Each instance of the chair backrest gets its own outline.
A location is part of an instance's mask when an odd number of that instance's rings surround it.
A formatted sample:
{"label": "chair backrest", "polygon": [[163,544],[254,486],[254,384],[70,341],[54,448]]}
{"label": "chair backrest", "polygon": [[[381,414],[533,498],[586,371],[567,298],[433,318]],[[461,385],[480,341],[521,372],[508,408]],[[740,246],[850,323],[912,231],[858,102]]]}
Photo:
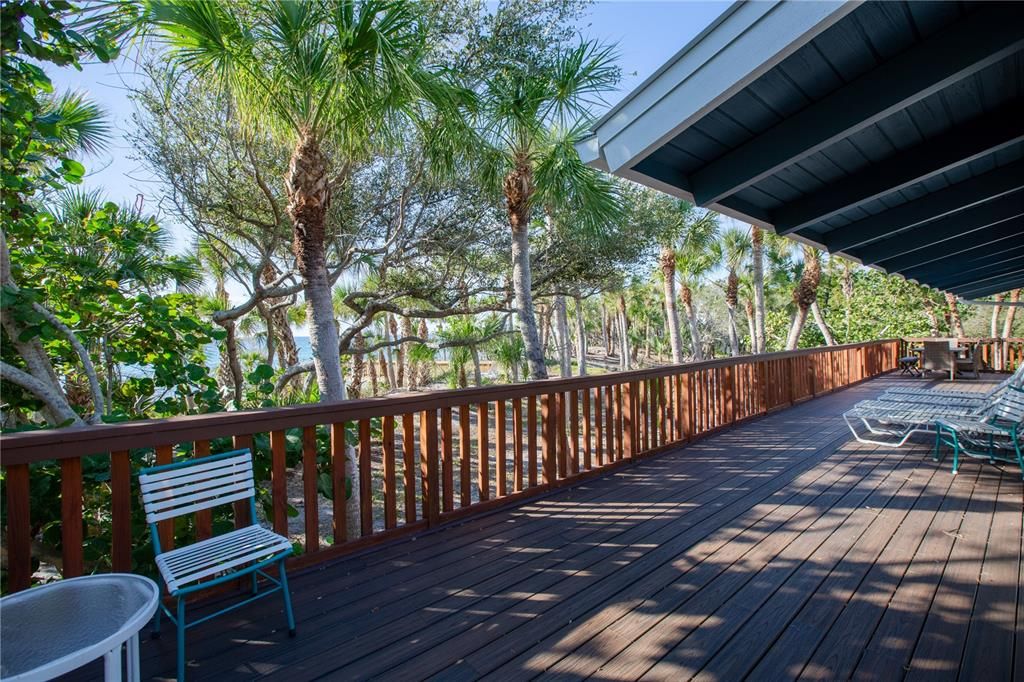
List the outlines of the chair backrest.
{"label": "chair backrest", "polygon": [[922,369],[938,371],[949,371],[953,369],[952,362],[953,362],[949,342],[944,341],[940,342],[935,342],[927,341],[923,343],[922,362]]}
{"label": "chair backrest", "polygon": [[247,499],[254,503],[255,491],[251,451],[245,449],[143,469],[139,476],[142,497],[147,523],[152,524],[179,516],[229,503]]}
{"label": "chair backrest", "polygon": [[1024,422],[1024,390],[1019,389],[1011,386],[998,398],[994,402],[989,413],[991,419],[992,418],[1015,423],[1020,423]]}

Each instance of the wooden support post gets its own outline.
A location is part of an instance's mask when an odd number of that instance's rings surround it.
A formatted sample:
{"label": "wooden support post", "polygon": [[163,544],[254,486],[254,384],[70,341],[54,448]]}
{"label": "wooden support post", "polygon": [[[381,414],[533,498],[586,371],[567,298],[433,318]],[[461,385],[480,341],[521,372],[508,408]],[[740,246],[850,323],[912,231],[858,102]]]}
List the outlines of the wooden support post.
{"label": "wooden support post", "polygon": [[384,506],[385,529],[391,529],[397,527],[397,486],[396,463],[395,434],[395,425],[394,416],[382,416],[382,448],[383,470]]}
{"label": "wooden support post", "polygon": [[29,465],[25,464],[5,466],[7,518],[8,591],[13,592],[27,589],[31,582],[31,547],[30,492]]}

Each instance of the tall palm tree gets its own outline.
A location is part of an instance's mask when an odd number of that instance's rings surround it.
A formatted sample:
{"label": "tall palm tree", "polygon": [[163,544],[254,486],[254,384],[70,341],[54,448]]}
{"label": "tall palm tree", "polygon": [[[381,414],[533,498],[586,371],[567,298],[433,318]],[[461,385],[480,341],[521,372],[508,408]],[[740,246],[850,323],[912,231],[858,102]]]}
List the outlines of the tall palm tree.
{"label": "tall palm tree", "polygon": [[666,315],[666,323],[669,333],[673,363],[678,364],[683,363],[682,341],[676,299],[676,253],[674,247],[666,245],[662,247],[659,257],[659,264],[662,276],[664,303]]}
{"label": "tall palm tree", "polygon": [[680,295],[689,326],[694,359],[701,362],[704,358],[703,347],[698,324],[696,307],[693,300],[693,289],[697,288],[702,281],[721,261],[722,254],[718,239],[718,227],[717,214],[708,211],[697,213],[690,210],[683,218],[677,250],[677,271],[680,277]]}
{"label": "tall palm tree", "polygon": [[730,349],[734,357],[740,355],[740,346],[736,320],[736,309],[739,297],[739,281],[738,270],[749,256],[751,251],[751,240],[749,235],[745,230],[730,228],[723,233],[721,239],[721,248],[725,264],[728,270],[728,276],[726,285],[725,296],[729,320]]}
{"label": "tall palm tree", "polygon": [[483,85],[480,106],[480,130],[484,143],[484,180],[489,186],[501,189],[512,235],[512,267],[517,319],[523,339],[531,380],[548,377],[533,304],[529,240],[530,226],[535,208],[542,207],[549,213],[565,210],[581,229],[613,220],[619,209],[614,183],[603,174],[582,164],[574,145],[585,135],[590,107],[599,103],[601,94],[613,86],[619,79],[612,50],[593,42],[583,42],[573,48],[559,50],[550,62],[523,64],[501,64]]}
{"label": "tall palm tree", "polygon": [[426,63],[431,41],[421,5],[410,2],[338,2],[331,0],[292,2],[264,0],[242,3],[195,0],[150,0],[143,15],[169,47],[169,58],[198,77],[215,80],[231,98],[245,127],[267,129],[293,148],[284,181],[293,231],[293,249],[305,294],[313,359],[322,400],[333,401],[345,398],[339,351],[339,340],[331,302],[331,281],[327,267],[332,230],[325,219],[333,196],[348,180],[348,170],[403,127],[455,120],[450,115],[434,116],[439,109],[449,114],[457,108],[461,92]]}
{"label": "tall palm tree", "polygon": [[818,287],[820,282],[821,268],[819,253],[812,247],[804,245],[803,250],[804,261],[800,278],[794,290],[793,299],[796,305],[796,312],[792,321],[787,340],[786,350],[796,350],[811,307],[816,301]]}
{"label": "tall palm tree", "polygon": [[754,353],[766,353],[765,310],[764,273],[764,250],[763,231],[756,225],[751,225],[750,233],[751,237],[751,270],[753,294],[755,336],[752,340]]}

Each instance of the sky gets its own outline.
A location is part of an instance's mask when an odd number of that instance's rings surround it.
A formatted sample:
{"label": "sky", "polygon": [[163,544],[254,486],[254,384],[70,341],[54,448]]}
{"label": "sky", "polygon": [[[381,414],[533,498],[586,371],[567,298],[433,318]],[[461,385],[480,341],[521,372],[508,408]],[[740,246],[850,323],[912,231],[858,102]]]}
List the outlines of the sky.
{"label": "sky", "polygon": [[[611,107],[641,83],[728,7],[732,2],[665,0],[615,0],[595,3],[579,21],[578,28],[583,37],[617,45],[622,76],[618,89],[606,97]],[[82,71],[52,68],[48,70],[57,91],[72,90],[84,91],[105,110],[113,133],[111,143],[105,152],[84,160],[88,173],[83,185],[85,189],[102,188],[108,200],[135,204],[140,194],[146,208],[155,212],[161,193],[161,185],[133,156],[133,151],[123,136],[125,131],[131,129],[134,107],[128,96],[128,88],[141,83],[143,77],[136,69],[132,52],[128,51],[111,64],[93,63],[85,64]],[[189,231],[174,222],[172,216],[159,216],[175,237],[175,251],[185,251],[190,243]]]}

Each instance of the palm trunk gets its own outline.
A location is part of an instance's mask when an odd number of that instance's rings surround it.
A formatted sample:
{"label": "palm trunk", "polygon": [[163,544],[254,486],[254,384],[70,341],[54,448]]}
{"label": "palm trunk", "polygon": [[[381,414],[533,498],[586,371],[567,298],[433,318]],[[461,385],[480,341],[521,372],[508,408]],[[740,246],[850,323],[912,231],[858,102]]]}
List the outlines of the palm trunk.
{"label": "palm trunk", "polygon": [[[1018,305],[1009,305],[1007,309],[1003,327],[1002,338],[1006,339],[1012,337],[1013,326],[1016,312]],[[1012,304],[1016,304],[1020,302],[1022,290],[1018,288],[1011,291],[1009,301]]]}
{"label": "palm trunk", "polygon": [[937,337],[939,334],[939,319],[931,300],[925,295],[923,298],[923,306],[925,314],[929,321],[930,335],[932,337]]}
{"label": "palm trunk", "polygon": [[564,378],[572,376],[571,359],[571,341],[569,337],[569,330],[566,301],[563,295],[555,296],[554,307],[555,325],[557,329],[558,345],[558,354],[560,369],[560,376]]}
{"label": "palm trunk", "polygon": [[[428,386],[432,377],[432,371],[434,366],[432,361],[424,361],[420,366],[418,385],[424,387]],[[418,328],[417,335],[425,341],[428,337],[429,330],[425,319],[421,319]]]}
{"label": "palm trunk", "polygon": [[605,305],[601,304],[601,322],[602,342],[604,350],[604,354],[606,358],[611,354],[611,341],[609,333],[608,314]]}
{"label": "palm trunk", "polygon": [[[403,370],[406,381],[403,385],[411,389],[416,388],[417,383],[415,362],[412,360],[411,345],[404,344],[400,347],[402,356],[404,359],[404,368]],[[401,317],[401,333],[403,337],[408,337],[413,336],[413,329],[412,320],[408,317]]]}
{"label": "palm trunk", "polygon": [[749,299],[745,299],[745,315],[747,320],[751,354],[754,352],[756,334],[753,308],[753,304]]}
{"label": "palm trunk", "polygon": [[365,338],[361,330],[355,334],[353,341],[352,370],[348,392],[353,398],[357,398],[361,397],[362,384],[366,366],[365,356],[364,352],[365,348]]}
{"label": "palm trunk", "polygon": [[836,345],[835,339],[820,309],[819,303],[815,300],[811,307],[811,311],[813,315],[816,324],[823,336],[827,346],[832,346]]}
{"label": "palm trunk", "polygon": [[532,294],[532,279],[529,249],[529,203],[534,192],[532,169],[524,160],[504,179],[503,188],[512,234],[512,258],[513,284],[518,322],[524,342],[525,352],[531,379],[538,380],[548,378],[537,327]]}
{"label": "palm trunk", "polygon": [[699,362],[704,360],[702,344],[697,321],[696,313],[692,298],[692,291],[688,284],[684,282],[681,288],[681,296],[690,331],[691,341],[694,360]]}
{"label": "palm trunk", "polygon": [[965,334],[957,303],[956,298],[952,293],[946,292],[945,298],[948,308],[951,329],[955,334],[957,338],[963,338]]}
{"label": "palm trunk", "polygon": [[377,366],[374,358],[371,352],[367,360],[368,376],[370,387],[370,396],[378,396],[378,383]]}
{"label": "palm trunk", "polygon": [[474,381],[476,386],[482,386],[482,378],[481,363],[478,348],[474,345],[470,347],[470,351],[474,368]]}
{"label": "palm trunk", "polygon": [[854,291],[854,284],[852,270],[852,265],[850,261],[843,259],[842,289],[844,296],[844,311],[845,333],[844,341],[848,344],[851,340],[852,307]]}
{"label": "palm trunk", "polygon": [[244,388],[242,367],[239,359],[235,321],[233,320],[228,320],[223,323],[226,333],[224,345],[231,382],[233,397],[236,406],[241,406]]}
{"label": "palm trunk", "polygon": [[[399,343],[395,346],[394,359],[394,371],[397,389],[406,387],[406,369],[404,345]],[[397,321],[394,316],[388,316],[388,322],[393,340],[397,342],[399,338],[399,329]]]}
{"label": "palm trunk", "polygon": [[630,346],[628,336],[629,325],[624,298],[620,293],[618,300],[618,318],[620,353],[620,369],[624,371],[630,369]]}
{"label": "palm trunk", "polygon": [[792,322],[786,344],[786,350],[795,350],[798,346],[801,335],[811,306],[815,303],[821,272],[817,252],[811,247],[803,246],[804,265],[802,274],[793,295],[797,310]]}
{"label": "palm trunk", "polygon": [[[326,402],[344,400],[346,396],[340,361],[339,340],[326,264],[326,216],[331,194],[327,170],[327,160],[316,138],[304,133],[292,153],[285,183],[288,196],[287,208],[293,224],[294,242],[293,246],[305,293],[310,340],[314,366],[320,391],[320,400]],[[351,510],[358,516],[358,506]],[[352,499],[358,497],[353,491]]]}
{"label": "palm trunk", "polygon": [[673,362],[675,364],[681,364],[683,360],[682,342],[675,296],[676,255],[673,249],[669,247],[663,247],[660,256],[660,262],[663,278],[663,294]]}
{"label": "palm trunk", "polygon": [[765,310],[764,285],[763,236],[759,227],[751,225],[752,247],[752,278],[753,282],[755,335],[753,342],[755,353],[766,353]]}
{"label": "palm trunk", "polygon": [[586,361],[587,347],[586,328],[585,324],[583,303],[581,298],[577,296],[575,299],[576,342],[576,351],[579,376],[585,376],[587,373],[587,365]]}
{"label": "palm trunk", "polygon": [[738,289],[739,287],[738,278],[734,269],[730,269],[727,282],[725,296],[728,314],[730,349],[733,357],[737,357],[741,354],[736,319],[736,306],[738,302]]}
{"label": "palm trunk", "polygon": [[[392,355],[392,346],[387,346],[381,350],[382,374],[386,377],[389,390],[395,390],[398,386],[394,359]],[[385,342],[390,343],[393,339],[387,317],[383,322]]]}

